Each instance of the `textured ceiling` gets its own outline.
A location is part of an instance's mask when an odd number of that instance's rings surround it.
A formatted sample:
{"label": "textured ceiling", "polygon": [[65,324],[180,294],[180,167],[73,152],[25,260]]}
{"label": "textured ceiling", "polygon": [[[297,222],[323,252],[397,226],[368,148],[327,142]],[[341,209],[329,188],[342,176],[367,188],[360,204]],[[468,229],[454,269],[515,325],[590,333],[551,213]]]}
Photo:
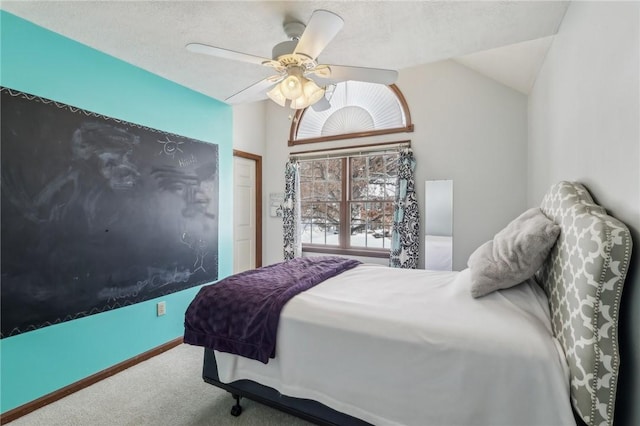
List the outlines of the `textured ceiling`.
{"label": "textured ceiling", "polygon": [[306,22],[315,9],[326,9],[338,14],[345,20],[344,27],[318,58],[320,63],[394,69],[398,70],[440,60],[453,58],[510,86],[526,93],[530,87],[550,42],[549,36],[556,34],[569,2],[548,1],[480,1],[470,2],[448,1],[294,1],[26,1],[3,1],[0,8],[34,23],[209,96],[222,100],[272,73],[267,67],[190,53],[183,48],[187,43],[197,42],[270,58],[273,45],[287,39],[282,27],[284,21],[295,20]]}

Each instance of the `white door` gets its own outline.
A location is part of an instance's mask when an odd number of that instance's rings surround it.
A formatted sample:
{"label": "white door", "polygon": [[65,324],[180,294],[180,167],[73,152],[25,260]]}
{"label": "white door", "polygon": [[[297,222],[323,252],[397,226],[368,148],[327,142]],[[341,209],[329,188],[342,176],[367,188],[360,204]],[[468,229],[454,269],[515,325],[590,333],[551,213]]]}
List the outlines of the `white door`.
{"label": "white door", "polygon": [[256,267],[256,171],[256,162],[250,159],[234,156],[234,241],[234,273],[238,273]]}

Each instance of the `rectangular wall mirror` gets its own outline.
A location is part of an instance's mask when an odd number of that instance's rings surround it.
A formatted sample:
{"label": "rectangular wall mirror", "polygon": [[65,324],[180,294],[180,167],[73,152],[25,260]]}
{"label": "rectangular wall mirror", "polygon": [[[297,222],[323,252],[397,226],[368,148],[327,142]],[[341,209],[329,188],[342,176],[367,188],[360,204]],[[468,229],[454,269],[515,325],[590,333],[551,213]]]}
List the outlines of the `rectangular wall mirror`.
{"label": "rectangular wall mirror", "polygon": [[453,262],[453,250],[452,246],[453,238],[453,180],[429,180],[425,182],[425,269],[432,270],[436,270],[451,271]]}

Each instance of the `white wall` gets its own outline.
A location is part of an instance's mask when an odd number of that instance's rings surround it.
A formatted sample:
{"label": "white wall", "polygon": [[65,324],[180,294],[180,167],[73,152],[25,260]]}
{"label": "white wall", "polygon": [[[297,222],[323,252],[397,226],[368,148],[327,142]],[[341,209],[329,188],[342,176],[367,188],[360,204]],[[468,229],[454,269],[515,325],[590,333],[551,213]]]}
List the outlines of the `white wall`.
{"label": "white wall", "polygon": [[[526,162],[526,97],[519,93],[452,61],[445,61],[400,71],[398,84],[408,102],[416,130],[410,136],[417,162],[416,177],[416,189],[421,205],[421,229],[424,230],[424,180],[453,179],[453,269],[458,270],[465,268],[469,255],[478,247],[524,210],[526,203],[526,178],[523,172]],[[424,249],[422,241],[420,265],[424,265]]]}
{"label": "white wall", "polygon": [[233,115],[233,149],[246,152],[264,157],[266,136],[265,137],[266,101],[252,103],[235,105],[232,107]]}
{"label": "white wall", "polygon": [[[263,168],[264,166],[266,132],[265,128],[266,116],[266,101],[235,105],[232,107],[233,123],[233,149],[256,155],[263,157]],[[263,218],[267,207],[264,201],[264,195],[263,193],[262,214]],[[265,241],[265,230],[263,224],[262,235],[262,240]]]}
{"label": "white wall", "polygon": [[640,425],[640,271],[640,129],[640,2],[572,2],[546,58],[529,99],[528,205],[537,205],[548,187],[559,180],[576,180],[586,185],[596,200],[629,226],[635,244],[630,270],[623,293],[620,330],[621,372],[615,418],[616,425]]}
{"label": "white wall", "polygon": [[[454,195],[454,269],[463,269],[471,252],[524,210],[526,206],[526,134],[527,100],[525,96],[452,61],[445,61],[402,70],[397,84],[407,100],[415,128],[415,132],[359,139],[350,143],[359,144],[387,141],[411,140],[417,163],[416,175],[416,190],[423,214],[424,181],[428,179],[453,179]],[[271,192],[284,192],[284,168],[289,152],[346,145],[341,141],[288,148],[287,141],[289,136],[291,111],[268,102],[267,109],[267,133],[263,188],[266,200]],[[264,265],[282,261],[282,219],[265,217]],[[421,246],[420,267],[424,265],[424,247]]]}

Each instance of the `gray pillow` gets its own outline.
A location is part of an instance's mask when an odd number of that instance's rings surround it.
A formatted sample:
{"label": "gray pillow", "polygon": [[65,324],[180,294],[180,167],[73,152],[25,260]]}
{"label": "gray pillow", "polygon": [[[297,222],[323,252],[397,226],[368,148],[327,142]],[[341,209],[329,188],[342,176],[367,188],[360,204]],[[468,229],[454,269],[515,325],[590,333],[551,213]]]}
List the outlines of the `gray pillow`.
{"label": "gray pillow", "polygon": [[545,216],[539,208],[535,207],[528,210],[514,220],[494,236],[493,240],[485,243],[473,252],[468,261],[472,279],[471,293],[474,298],[480,297],[497,290],[511,287],[529,279],[542,265],[559,235],[560,227]]}

